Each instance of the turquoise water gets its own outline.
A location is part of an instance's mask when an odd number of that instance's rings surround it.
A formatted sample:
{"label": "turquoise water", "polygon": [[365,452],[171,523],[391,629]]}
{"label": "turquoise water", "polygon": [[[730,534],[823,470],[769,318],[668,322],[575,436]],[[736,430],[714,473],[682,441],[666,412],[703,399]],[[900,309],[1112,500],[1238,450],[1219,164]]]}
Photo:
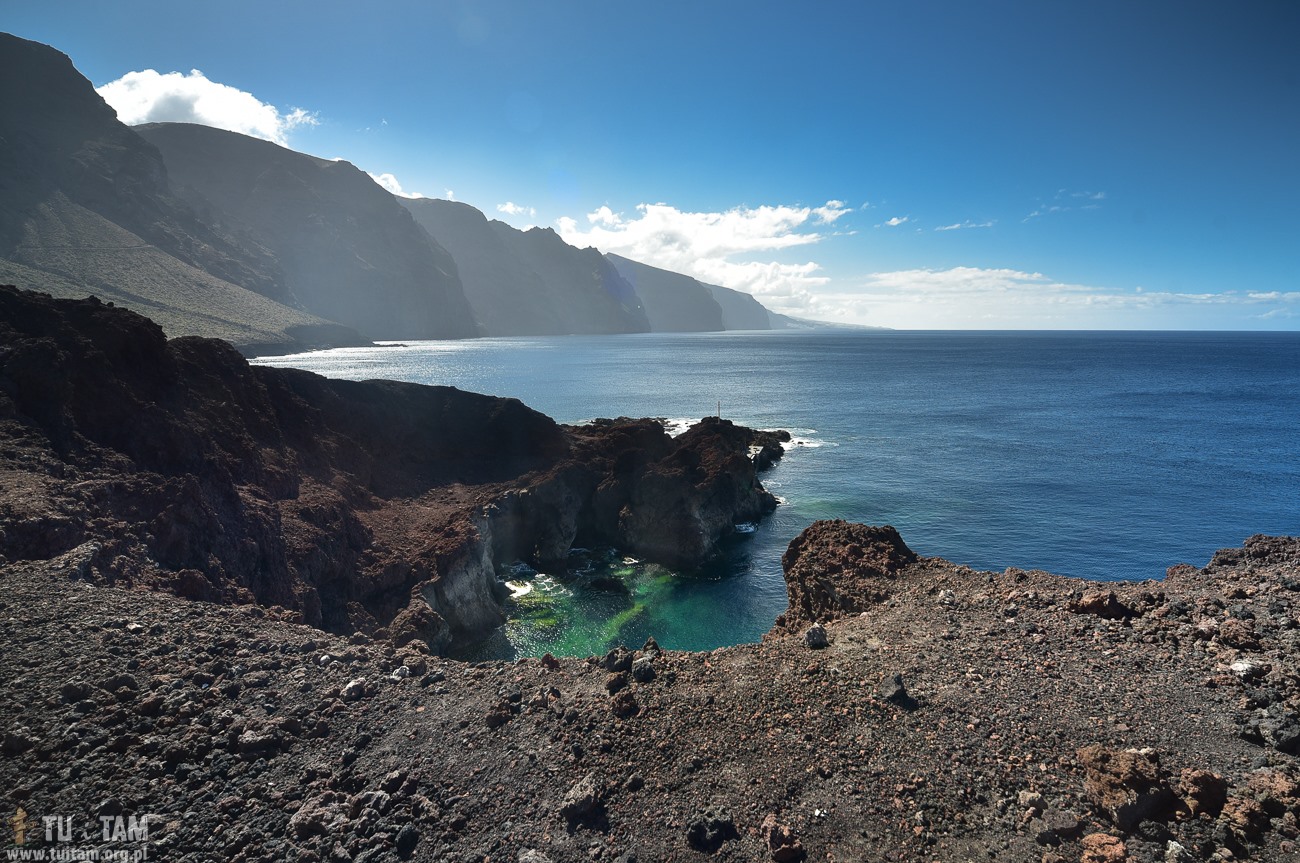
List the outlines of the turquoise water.
{"label": "turquoise water", "polygon": [[790,429],[798,442],[763,481],[784,503],[752,533],[738,537],[723,557],[697,573],[673,573],[596,549],[578,562],[591,565],[587,575],[565,581],[525,571],[502,574],[515,585],[511,624],[478,655],[592,654],[653,635],[666,647],[698,650],[758,639],[786,605],[779,557],[792,538],[815,518],[838,518],[896,526],[913,549],[983,569],[1036,568],[1092,579],[1157,579],[1175,562],[1204,565],[1216,548],[1237,545],[1251,533],[1300,533],[1300,333],[1060,333],[776,332],[492,339],[329,351],[259,360],[352,379],[385,378],[440,384],[519,399],[565,423],[619,415],[691,419],[716,413],[748,426]]}

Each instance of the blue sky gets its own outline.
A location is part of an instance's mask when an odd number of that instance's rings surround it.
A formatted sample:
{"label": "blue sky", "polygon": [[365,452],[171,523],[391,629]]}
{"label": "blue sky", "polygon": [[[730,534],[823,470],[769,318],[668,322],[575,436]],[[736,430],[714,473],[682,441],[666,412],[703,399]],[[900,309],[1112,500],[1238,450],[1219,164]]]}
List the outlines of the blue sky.
{"label": "blue sky", "polygon": [[104,91],[144,119],[197,119],[243,129],[322,157],[346,159],[407,193],[460,199],[512,224],[554,226],[568,239],[753,292],[772,308],[801,316],[910,328],[1300,328],[1300,5],[1288,2],[822,2],[327,2],[118,3],[3,0],[0,28],[62,49],[97,87],[152,69]]}

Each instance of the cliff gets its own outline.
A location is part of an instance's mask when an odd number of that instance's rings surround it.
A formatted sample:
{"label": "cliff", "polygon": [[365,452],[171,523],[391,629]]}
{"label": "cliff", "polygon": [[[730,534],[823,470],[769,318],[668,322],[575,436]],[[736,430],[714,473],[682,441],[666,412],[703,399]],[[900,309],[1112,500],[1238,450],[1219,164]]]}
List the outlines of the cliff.
{"label": "cliff", "polygon": [[721,310],[724,328],[728,330],[764,330],[773,329],[770,312],[749,294],[719,286],[705,285]]}
{"label": "cliff", "polygon": [[610,334],[648,331],[650,324],[640,298],[630,284],[594,249],[581,250],[564,243],[553,230],[538,228],[522,231],[496,220],[489,221],[480,211],[463,203],[425,198],[399,200],[436,241],[445,245],[460,266],[467,296],[488,335]]}
{"label": "cliff", "polygon": [[687,568],[702,562],[737,522],[755,520],[776,504],[759,483],[748,450],[756,434],[725,421],[707,420],[674,439],[654,420],[605,421],[590,427],[564,428],[517,402],[443,388],[383,381],[341,382],[298,371],[252,367],[225,343],[192,337],[168,341],[156,323],[96,300],[65,301],[0,287],[0,459],[8,481],[0,505],[0,556],[9,561],[46,559],[90,542],[87,572],[104,581],[156,586],[194,599],[279,606],[311,625],[342,632],[394,633],[425,640],[436,650],[484,636],[503,620],[495,566],[519,559],[559,567],[573,544],[612,544],[656,561]]}
{"label": "cliff", "polygon": [[350,163],[316,158],[258,139],[201,125],[172,123],[141,126],[135,130],[160,151],[172,182],[204,218],[254,239],[273,254],[283,274],[283,294],[271,297],[357,329],[371,339],[463,338],[479,334],[451,255],[428,236],[390,194]]}
{"label": "cliff", "polygon": [[647,265],[608,252],[605,256],[633,287],[644,302],[652,332],[683,332],[716,331],[725,329],[722,310],[707,287],[691,277]]}
{"label": "cliff", "polygon": [[321,343],[353,344],[361,340],[356,332],[284,303],[283,275],[271,253],[253,241],[236,237],[203,221],[173,190],[159,152],[121,122],[66,56],[47,46],[0,33],[0,245],[0,279],[11,279],[70,298],[95,293],[156,317],[173,335],[202,334],[219,336],[241,345],[271,345],[301,349]]}

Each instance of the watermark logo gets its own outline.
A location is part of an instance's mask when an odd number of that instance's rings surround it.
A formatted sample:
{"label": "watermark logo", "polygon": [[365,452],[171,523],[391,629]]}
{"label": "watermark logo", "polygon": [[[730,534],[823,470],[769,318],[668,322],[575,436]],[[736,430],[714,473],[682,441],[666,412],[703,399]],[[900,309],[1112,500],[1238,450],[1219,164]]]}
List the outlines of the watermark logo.
{"label": "watermark logo", "polygon": [[[66,863],[70,861],[90,861],[94,863],[145,863],[149,855],[150,823],[157,817],[149,814],[134,816],[100,816],[96,821],[84,820],[82,830],[78,831],[75,816],[59,815],[46,815],[39,818],[39,832],[37,828],[38,820],[20,806],[7,821],[12,830],[12,846],[6,850],[4,859],[8,861],[40,861],[44,863]],[[104,848],[92,843],[110,843],[126,847]]]}
{"label": "watermark logo", "polygon": [[9,819],[11,825],[14,833],[14,841],[15,845],[21,846],[26,843],[26,835],[28,828],[28,814],[22,807],[18,807],[14,816]]}

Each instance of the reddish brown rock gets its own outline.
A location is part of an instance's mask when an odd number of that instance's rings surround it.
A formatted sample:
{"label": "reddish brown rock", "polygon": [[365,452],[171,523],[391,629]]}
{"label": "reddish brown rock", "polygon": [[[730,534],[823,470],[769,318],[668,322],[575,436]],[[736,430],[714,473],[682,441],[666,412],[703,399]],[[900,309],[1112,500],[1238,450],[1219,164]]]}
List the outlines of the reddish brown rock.
{"label": "reddish brown rock", "polygon": [[904,568],[919,559],[892,526],[874,527],[836,520],[815,522],[792,541],[782,558],[789,599],[789,609],[778,624],[794,630],[813,622],[824,622],[863,611],[887,597],[893,581]]}
{"label": "reddish brown rock", "polygon": [[1081,840],[1082,852],[1081,863],[1123,863],[1129,859],[1127,847],[1124,842],[1117,837],[1103,833],[1094,833],[1086,836]]}
{"label": "reddish brown rock", "polygon": [[1181,771],[1178,790],[1184,806],[1192,816],[1202,815],[1217,816],[1222,809],[1227,797],[1227,782],[1220,776],[1210,771],[1186,768]]}
{"label": "reddish brown rock", "polygon": [[1079,750],[1077,756],[1085,769],[1084,791],[1091,803],[1104,813],[1122,830],[1130,830],[1143,820],[1166,820],[1172,817],[1176,801],[1155,753],[1148,750],[1116,750],[1093,744]]}
{"label": "reddish brown rock", "polygon": [[1239,836],[1249,840],[1255,840],[1269,825],[1269,816],[1260,802],[1249,797],[1232,796],[1227,799],[1220,816],[1223,823]]}
{"label": "reddish brown rock", "polygon": [[1228,646],[1244,650],[1260,650],[1260,644],[1256,635],[1253,621],[1234,618],[1229,618],[1221,623],[1218,628],[1217,635],[1219,642]]}
{"label": "reddish brown rock", "polygon": [[1134,615],[1134,610],[1121,603],[1113,591],[1092,590],[1084,592],[1081,596],[1070,601],[1069,607],[1072,612],[1083,614],[1090,614],[1107,619],[1123,619]]}
{"label": "reddish brown rock", "polygon": [[806,858],[806,852],[794,833],[788,825],[778,823],[775,813],[769,813],[764,819],[760,828],[760,832],[766,843],[773,860],[777,863],[796,863]]}

